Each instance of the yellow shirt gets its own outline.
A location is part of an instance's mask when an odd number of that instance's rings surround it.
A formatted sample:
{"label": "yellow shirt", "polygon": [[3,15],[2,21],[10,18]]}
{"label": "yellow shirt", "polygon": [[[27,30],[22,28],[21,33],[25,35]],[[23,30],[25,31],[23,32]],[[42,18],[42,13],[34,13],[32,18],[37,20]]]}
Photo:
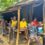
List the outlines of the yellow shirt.
{"label": "yellow shirt", "polygon": [[22,20],[20,23],[20,28],[24,28],[27,27],[27,22],[25,21],[23,22]]}
{"label": "yellow shirt", "polygon": [[17,22],[17,21],[12,20],[11,26],[14,27],[16,26]]}

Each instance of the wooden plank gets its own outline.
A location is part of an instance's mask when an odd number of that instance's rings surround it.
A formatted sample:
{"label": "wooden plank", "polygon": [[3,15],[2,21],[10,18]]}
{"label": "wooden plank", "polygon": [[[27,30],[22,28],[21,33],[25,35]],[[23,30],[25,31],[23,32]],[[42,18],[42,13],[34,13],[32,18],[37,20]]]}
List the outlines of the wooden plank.
{"label": "wooden plank", "polygon": [[18,25],[17,36],[16,41],[16,45],[19,45],[19,38],[20,26],[20,7],[18,7]]}

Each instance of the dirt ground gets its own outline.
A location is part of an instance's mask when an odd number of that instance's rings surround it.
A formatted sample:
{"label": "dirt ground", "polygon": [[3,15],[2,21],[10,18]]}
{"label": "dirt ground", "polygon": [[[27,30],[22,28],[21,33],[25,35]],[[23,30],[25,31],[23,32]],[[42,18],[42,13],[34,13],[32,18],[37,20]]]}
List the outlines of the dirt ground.
{"label": "dirt ground", "polygon": [[[0,28],[0,45],[12,45],[16,45],[15,42],[17,41],[13,40],[15,41],[11,41],[11,43],[9,44],[9,40],[8,36],[4,37],[6,36],[2,36],[2,28]],[[21,36],[19,40],[20,40],[19,43],[19,45],[27,45],[27,41],[23,40],[22,38],[22,40],[20,39],[24,36]],[[43,43],[43,40],[41,36],[40,38],[40,42]],[[32,44],[35,45],[37,44]]]}
{"label": "dirt ground", "polygon": [[[11,45],[15,44],[14,45],[16,44],[14,43],[15,41],[11,41],[11,43],[9,44],[9,38],[7,37],[3,37],[1,34],[0,37],[0,45]],[[26,42],[22,42],[24,43],[19,43],[19,45],[26,45]]]}
{"label": "dirt ground", "polygon": [[[9,38],[7,37],[3,37],[1,34],[0,37],[0,45],[12,45],[16,45],[15,42],[16,41],[11,41],[11,43],[9,44]],[[25,41],[20,43],[18,44],[20,45],[27,45],[27,42]],[[42,42],[42,38],[40,38],[41,44]],[[35,45],[35,44],[34,43],[34,45]]]}

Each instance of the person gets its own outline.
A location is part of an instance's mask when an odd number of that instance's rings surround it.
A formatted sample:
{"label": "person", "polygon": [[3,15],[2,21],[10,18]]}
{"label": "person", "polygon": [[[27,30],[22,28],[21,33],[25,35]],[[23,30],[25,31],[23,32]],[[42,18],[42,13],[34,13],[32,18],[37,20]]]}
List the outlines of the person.
{"label": "person", "polygon": [[3,18],[2,21],[2,35],[5,36],[5,22]]}
{"label": "person", "polygon": [[37,35],[37,27],[34,25],[32,25],[32,22],[28,24],[28,29],[30,33],[29,32],[29,36],[28,45],[30,45],[30,43],[34,38],[35,40],[37,44],[37,45],[41,45],[39,41],[39,39]]}
{"label": "person", "polygon": [[11,26],[12,28],[16,28],[17,22],[15,15],[11,20]]}
{"label": "person", "polygon": [[38,22],[36,18],[33,18],[35,19],[31,22],[33,26],[38,26]]}
{"label": "person", "polygon": [[20,31],[24,32],[25,38],[26,40],[27,38],[27,23],[24,17],[21,22],[20,20]]}
{"label": "person", "polygon": [[7,20],[4,20],[3,18],[2,23],[3,31],[2,29],[3,36],[6,36],[8,33],[7,27],[8,25]]}
{"label": "person", "polygon": [[40,40],[41,44],[43,44],[43,24],[40,20],[37,27],[37,34]]}
{"label": "person", "polygon": [[43,23],[40,21],[37,27],[38,36],[39,35],[43,34]]}
{"label": "person", "polygon": [[14,36],[17,24],[17,21],[15,16],[12,18],[11,16],[11,22],[9,24],[10,28],[8,29],[12,31],[10,31],[11,39],[14,39],[15,34]]}

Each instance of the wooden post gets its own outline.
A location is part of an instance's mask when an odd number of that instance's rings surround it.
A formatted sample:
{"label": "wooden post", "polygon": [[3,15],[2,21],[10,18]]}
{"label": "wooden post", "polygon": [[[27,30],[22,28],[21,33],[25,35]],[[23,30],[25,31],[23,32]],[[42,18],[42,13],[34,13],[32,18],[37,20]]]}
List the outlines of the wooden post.
{"label": "wooden post", "polygon": [[44,8],[45,3],[44,2],[43,9],[43,17],[44,29],[44,34],[45,32],[45,6]]}
{"label": "wooden post", "polygon": [[45,2],[44,0],[43,11],[43,18],[44,28],[44,32],[43,41],[43,45],[45,45]]}
{"label": "wooden post", "polygon": [[18,25],[17,36],[16,41],[16,45],[19,45],[19,38],[20,26],[20,7],[18,7]]}
{"label": "wooden post", "polygon": [[26,18],[27,20],[26,15],[26,5],[24,8],[24,18]]}
{"label": "wooden post", "polygon": [[33,4],[35,3],[31,3],[30,8],[30,23],[32,21],[33,15]]}

